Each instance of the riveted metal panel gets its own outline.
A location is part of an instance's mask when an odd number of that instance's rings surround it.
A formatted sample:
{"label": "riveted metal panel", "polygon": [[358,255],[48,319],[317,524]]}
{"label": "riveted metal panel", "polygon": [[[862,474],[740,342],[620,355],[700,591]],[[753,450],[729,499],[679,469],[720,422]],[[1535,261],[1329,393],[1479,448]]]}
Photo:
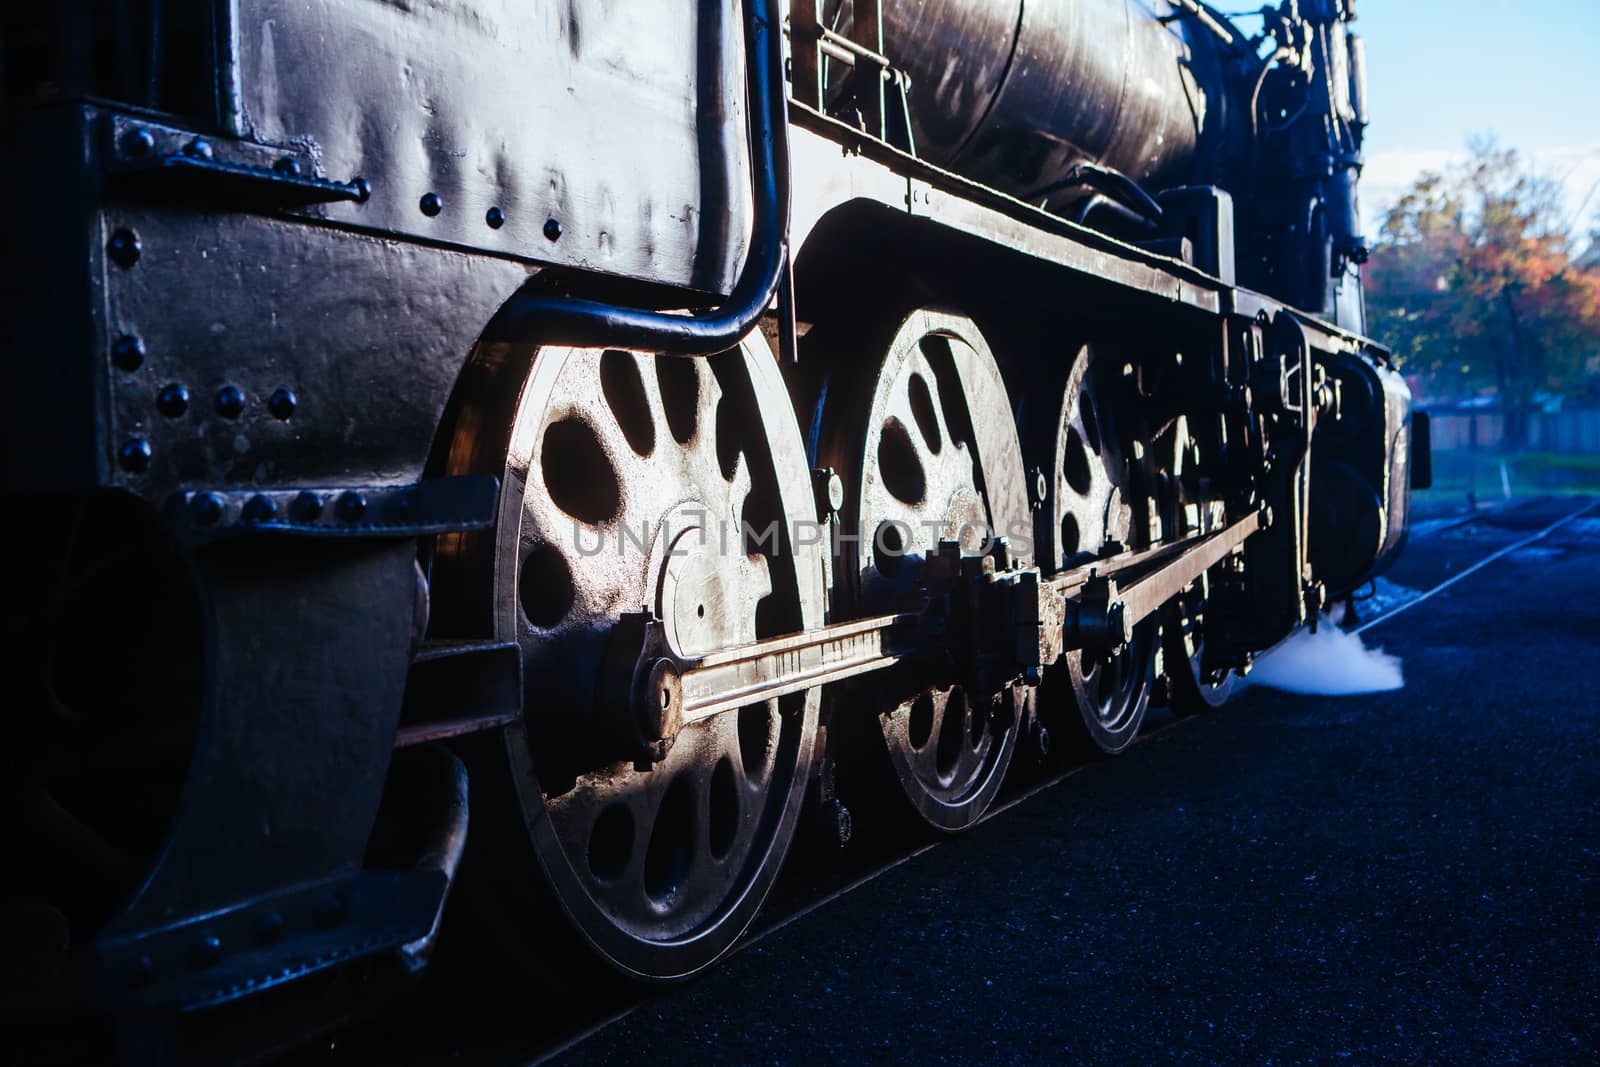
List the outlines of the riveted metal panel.
{"label": "riveted metal panel", "polygon": [[323,174],[344,182],[362,176],[372,185],[370,202],[327,206],[329,220],[644,280],[725,293],[732,286],[750,222],[739,12],[735,0],[671,0],[525,3],[517,0],[346,0],[239,0],[235,36],[241,92],[237,127],[259,141],[312,148]]}
{"label": "riveted metal panel", "polygon": [[[449,393],[484,324],[530,274],[524,264],[260,216],[114,203],[102,215],[103,244],[120,233],[136,236],[141,252],[129,265],[105,267],[105,297],[111,337],[138,337],[144,357],[135,369],[119,367],[113,349],[97,354],[110,385],[110,468],[117,483],[158,504],[179,487],[222,489],[291,485],[400,484],[417,481]],[[120,451],[137,440],[149,447],[148,460],[129,468]]]}

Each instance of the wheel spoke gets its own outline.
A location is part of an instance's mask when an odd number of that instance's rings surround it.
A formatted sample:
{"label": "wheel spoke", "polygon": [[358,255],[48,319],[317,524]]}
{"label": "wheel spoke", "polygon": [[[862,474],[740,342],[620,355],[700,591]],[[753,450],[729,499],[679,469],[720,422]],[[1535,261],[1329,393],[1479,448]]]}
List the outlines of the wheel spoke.
{"label": "wheel spoke", "polygon": [[[902,321],[886,352],[863,353],[860,358],[835,357],[840,370],[825,394],[817,465],[849,471],[862,550],[841,559],[840,570],[860,578],[854,612],[865,615],[919,601],[918,562],[901,556],[922,557],[943,539],[960,537],[967,552],[979,549],[992,533],[1007,535],[1031,521],[1015,424],[999,369],[971,321],[921,310]],[[972,824],[994,799],[1015,748],[1016,723],[973,735],[964,692],[931,691],[897,705],[879,719],[891,766],[913,808],[937,829],[956,830]],[[905,532],[904,553],[884,552],[876,545],[881,530]]]}
{"label": "wheel spoke", "polygon": [[497,539],[517,556],[496,563],[504,632],[523,646],[532,772],[514,776],[527,812],[524,818],[563,914],[611,962],[631,973],[668,978],[702,968],[730,945],[761,901],[792,835],[816,728],[818,694],[795,694],[788,715],[768,706],[685,726],[661,763],[637,769],[628,738],[632,720],[604,697],[603,674],[614,669],[611,634],[622,612],[652,611],[679,652],[696,654],[749,641],[758,635],[758,616],[778,633],[802,630],[821,622],[818,548],[798,544],[754,555],[744,550],[740,520],[789,528],[812,511],[809,478],[782,378],[759,339],[733,352],[701,361],[560,348],[541,353],[523,397],[503,483],[522,498],[502,518],[517,524],[516,536]]}

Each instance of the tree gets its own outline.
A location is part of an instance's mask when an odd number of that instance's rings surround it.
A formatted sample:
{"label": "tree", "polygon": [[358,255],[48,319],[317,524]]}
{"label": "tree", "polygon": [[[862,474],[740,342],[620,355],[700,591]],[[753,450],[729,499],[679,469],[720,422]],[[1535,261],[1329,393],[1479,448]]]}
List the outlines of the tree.
{"label": "tree", "polygon": [[1502,149],[1490,139],[1471,142],[1467,160],[1444,173],[1424,173],[1387,212],[1367,273],[1369,332],[1392,346],[1408,372],[1419,373],[1442,395],[1459,395],[1492,385],[1506,413],[1508,445],[1524,441],[1526,414],[1538,393],[1581,391],[1585,374],[1600,355],[1600,264],[1577,258],[1579,240],[1562,212],[1561,186],[1525,166],[1514,149]]}

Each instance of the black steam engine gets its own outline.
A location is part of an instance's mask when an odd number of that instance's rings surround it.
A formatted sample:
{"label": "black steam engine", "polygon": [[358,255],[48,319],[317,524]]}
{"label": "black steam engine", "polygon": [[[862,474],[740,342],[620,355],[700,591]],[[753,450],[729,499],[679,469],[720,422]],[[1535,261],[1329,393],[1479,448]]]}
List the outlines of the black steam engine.
{"label": "black steam engine", "polygon": [[1075,735],[1110,753],[1130,744],[1152,699],[1188,712],[1220,705],[1256,655],[1380,572],[1403,544],[1414,443],[1407,390],[1382,347],[1363,336],[1356,184],[1367,103],[1352,0],[1284,0],[1246,31],[1198,0],[729,0],[381,3],[376,0],[66,0],[6,13],[7,506],[11,521],[8,962],[5,1021],[53,1025],[89,1004],[136,1034],[185,1032],[244,1007],[293,1012],[357,969],[422,969],[455,882],[530,956],[560,964],[586,954],[640,979],[677,979],[709,966],[751,922],[803,819],[848,836],[850,805],[904,803],[940,831],[971,826],[993,800],[1013,762]]}

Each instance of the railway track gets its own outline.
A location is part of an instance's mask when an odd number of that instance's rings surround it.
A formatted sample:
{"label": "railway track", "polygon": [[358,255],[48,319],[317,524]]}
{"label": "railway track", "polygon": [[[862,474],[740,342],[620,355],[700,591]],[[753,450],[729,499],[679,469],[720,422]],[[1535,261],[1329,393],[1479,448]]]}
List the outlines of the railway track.
{"label": "railway track", "polygon": [[[646,987],[610,983],[582,984],[529,996],[527,977],[499,960],[485,960],[486,947],[480,944],[441,961],[427,982],[381,1015],[348,1027],[317,1047],[297,1054],[288,1063],[334,1067],[371,1060],[425,1064],[450,1062],[539,1064],[556,1060],[619,1021],[670,994],[674,986]],[[863,813],[849,847],[829,852],[812,840],[787,865],[759,918],[733,951],[739,954],[898,867],[958,838],[934,836],[904,813]],[[1462,529],[1503,530],[1514,536],[1551,501],[1539,500],[1478,512],[1458,522],[1433,527],[1419,542],[1425,546],[1454,530],[1457,544],[1422,557],[1414,543],[1411,557],[1420,562],[1442,555],[1447,570],[1410,597],[1363,621],[1356,632],[1365,633],[1426,602],[1472,575],[1546,539],[1573,522],[1600,514],[1600,502],[1584,501],[1522,535],[1489,545],[1459,536]],[[1012,780],[980,822],[985,823],[1091,767],[1098,760],[1086,757],[1048,764],[1014,765]],[[1155,744],[1193,720],[1160,709],[1151,712],[1135,745]]]}

